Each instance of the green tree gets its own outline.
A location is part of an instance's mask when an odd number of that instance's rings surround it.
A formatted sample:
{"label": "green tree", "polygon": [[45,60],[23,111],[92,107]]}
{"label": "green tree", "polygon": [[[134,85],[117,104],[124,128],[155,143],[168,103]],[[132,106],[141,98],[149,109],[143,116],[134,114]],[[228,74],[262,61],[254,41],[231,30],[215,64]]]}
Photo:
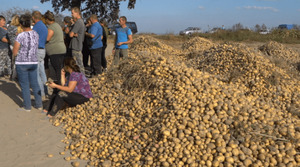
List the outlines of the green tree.
{"label": "green tree", "polygon": [[31,15],[32,11],[33,10],[24,9],[17,7],[13,7],[6,10],[2,11],[0,11],[0,15],[4,16],[6,19],[6,21],[10,21],[13,16],[16,15],[21,15],[26,13],[30,13]]}
{"label": "green tree", "polygon": [[[69,10],[70,11],[72,7],[78,7],[81,9],[83,16],[84,17],[88,16],[92,14],[95,14],[104,18],[109,22],[112,22],[117,20],[119,16],[120,4],[120,2],[125,1],[127,0],[40,0],[41,3],[47,2],[51,1],[53,9],[57,13],[67,10]],[[135,6],[136,0],[128,0],[128,9],[133,9]]]}
{"label": "green tree", "polygon": [[234,31],[238,31],[244,29],[244,26],[240,23],[238,23],[234,25],[233,24],[232,29]]}
{"label": "green tree", "polygon": [[255,32],[260,32],[261,30],[261,26],[258,24],[256,24],[255,27]]}
{"label": "green tree", "polygon": [[267,31],[267,26],[264,24],[263,23],[261,27],[262,31]]}

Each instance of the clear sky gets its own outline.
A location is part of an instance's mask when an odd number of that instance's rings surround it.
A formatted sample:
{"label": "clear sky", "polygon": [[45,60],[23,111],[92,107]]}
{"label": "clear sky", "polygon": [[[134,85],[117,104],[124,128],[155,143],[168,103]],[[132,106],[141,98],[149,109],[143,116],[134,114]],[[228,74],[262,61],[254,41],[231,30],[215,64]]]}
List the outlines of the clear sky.
{"label": "clear sky", "polygon": [[[230,28],[235,24],[240,23],[245,27],[252,28],[257,24],[261,25],[264,24],[269,28],[276,27],[280,24],[296,24],[300,25],[300,0],[137,0],[136,3],[135,9],[129,10],[127,8],[127,2],[121,4],[121,8],[120,15],[125,15],[129,21],[136,21],[139,33],[159,33],[157,34],[171,33],[178,34],[179,31],[192,26],[199,27],[205,31],[214,27],[220,27],[224,24],[225,28]],[[41,5],[40,0],[1,0],[0,11],[8,9],[12,7],[18,7],[26,9],[34,9],[39,10],[43,13],[47,10],[53,11],[50,1]],[[66,11],[62,14],[69,15],[72,13]]]}

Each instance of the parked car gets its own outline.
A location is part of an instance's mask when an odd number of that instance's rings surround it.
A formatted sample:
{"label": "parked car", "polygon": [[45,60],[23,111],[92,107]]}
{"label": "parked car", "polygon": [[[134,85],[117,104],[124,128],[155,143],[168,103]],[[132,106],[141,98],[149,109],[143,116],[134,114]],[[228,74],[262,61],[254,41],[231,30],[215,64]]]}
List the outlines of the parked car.
{"label": "parked car", "polygon": [[198,27],[188,27],[188,28],[184,30],[179,32],[180,35],[192,35],[194,33],[202,33],[202,30]]}
{"label": "parked car", "polygon": [[[133,34],[136,34],[138,31],[137,26],[135,22],[126,22],[126,26],[130,28]],[[109,35],[113,35],[117,34],[115,32],[116,28],[118,28],[122,26],[118,23],[116,23],[110,26],[108,26],[109,31]]]}
{"label": "parked car", "polygon": [[263,35],[271,33],[270,32],[270,30],[266,29],[267,30],[263,30],[259,31],[259,34],[263,34]]}

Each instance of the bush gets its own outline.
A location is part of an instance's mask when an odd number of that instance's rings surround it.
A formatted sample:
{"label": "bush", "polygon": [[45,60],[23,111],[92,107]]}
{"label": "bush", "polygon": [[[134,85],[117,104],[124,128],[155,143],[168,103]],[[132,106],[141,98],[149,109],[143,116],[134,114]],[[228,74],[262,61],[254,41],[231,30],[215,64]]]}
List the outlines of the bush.
{"label": "bush", "polygon": [[238,42],[243,41],[254,41],[261,42],[274,41],[282,43],[300,43],[300,30],[275,30],[268,34],[260,34],[257,32],[255,32],[245,29],[236,31],[224,30],[220,30],[214,33],[208,34],[210,33],[205,33],[197,34],[198,36],[206,38],[213,40],[232,41]]}

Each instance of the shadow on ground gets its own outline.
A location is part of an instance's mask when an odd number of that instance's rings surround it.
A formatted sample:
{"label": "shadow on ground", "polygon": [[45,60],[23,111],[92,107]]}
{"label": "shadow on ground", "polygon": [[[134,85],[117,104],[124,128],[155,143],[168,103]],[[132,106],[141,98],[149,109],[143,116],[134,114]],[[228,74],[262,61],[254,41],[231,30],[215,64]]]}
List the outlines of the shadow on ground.
{"label": "shadow on ground", "polygon": [[16,82],[9,81],[1,78],[0,81],[0,91],[2,91],[4,93],[14,101],[17,105],[22,106],[22,95],[20,89],[18,87]]}

